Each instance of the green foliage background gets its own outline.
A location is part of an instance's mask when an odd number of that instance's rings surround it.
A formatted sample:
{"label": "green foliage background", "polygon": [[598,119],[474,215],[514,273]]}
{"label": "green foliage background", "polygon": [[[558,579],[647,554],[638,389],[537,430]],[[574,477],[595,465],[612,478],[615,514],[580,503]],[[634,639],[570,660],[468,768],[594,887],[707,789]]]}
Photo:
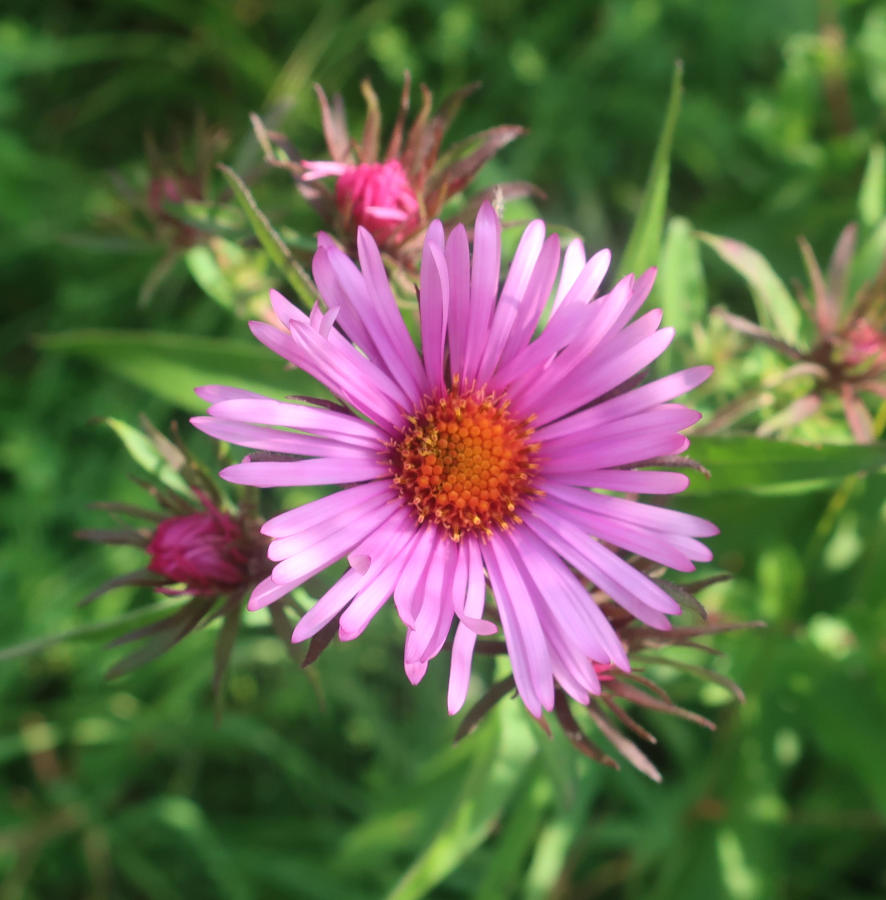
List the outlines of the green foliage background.
{"label": "green foliage background", "polygon": [[[544,216],[580,231],[591,247],[625,248],[659,130],[675,57],[684,59],[685,102],[674,139],[669,210],[702,230],[737,237],[762,250],[786,279],[801,272],[794,236],[803,232],[822,255],[855,211],[858,186],[872,142],[883,137],[886,100],[886,4],[836,0],[699,4],[693,0],[537,4],[377,0],[371,4],[204,0],[33,4],[10,0],[0,18],[0,277],[3,283],[0,482],[3,493],[0,632],[9,646],[74,629],[81,637],[0,661],[0,898],[463,898],[871,898],[886,896],[886,767],[882,760],[886,702],[886,478],[819,481],[812,490],[751,493],[725,481],[680,502],[720,524],[715,558],[737,578],[704,594],[705,603],[731,618],[766,618],[769,630],[722,637],[714,667],[743,684],[749,700],[738,708],[717,688],[681,678],[667,684],[677,700],[717,720],[714,736],[683,722],[644,718],[661,739],[651,754],[666,775],[663,785],[596,767],[507,708],[455,748],[444,706],[445,671],[438,664],[418,689],[404,681],[394,619],[380,616],[357,646],[334,645],[307,675],[291,662],[261,614],[250,617],[234,652],[227,712],[216,725],[210,693],[212,632],[194,635],[157,663],[113,682],[103,679],[117,651],[104,649],[104,623],[151,600],[122,590],[82,609],[76,603],[108,576],[140,566],[139,553],[75,542],[75,529],[103,523],[87,504],[100,499],[135,500],[131,461],[97,417],[183,419],[189,387],[237,354],[244,376],[266,377],[239,321],[197,289],[179,260],[146,304],[136,298],[164,250],[137,231],[113,186],[114,173],[144,192],[145,133],[162,147],[187,146],[197,111],[230,135],[225,161],[252,179],[263,173],[246,114],[259,109],[309,155],[323,151],[311,81],[342,91],[356,113],[359,77],[371,76],[387,110],[394,108],[404,67],[441,95],[471,80],[484,82],[454,124],[454,138],[506,121],[531,129],[482,174],[482,183],[521,177],[545,189]],[[80,336],[79,351],[35,336],[100,327],[173,332],[167,357]],[[686,281],[686,303],[705,310],[705,297],[750,314],[746,287],[706,250],[703,280]],[[259,191],[278,225],[309,236],[317,226],[282,173],[264,173]],[[232,340],[222,363],[198,343],[207,337]],[[195,440],[195,449],[211,461],[212,447]]]}

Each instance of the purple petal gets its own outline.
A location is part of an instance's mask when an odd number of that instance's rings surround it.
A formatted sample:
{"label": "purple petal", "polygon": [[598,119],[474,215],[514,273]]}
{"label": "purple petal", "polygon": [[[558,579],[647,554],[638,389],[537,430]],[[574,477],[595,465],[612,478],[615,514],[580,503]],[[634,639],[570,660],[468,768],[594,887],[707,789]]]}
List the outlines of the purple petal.
{"label": "purple petal", "polygon": [[554,702],[554,691],[551,664],[544,635],[522,572],[518,562],[509,552],[505,541],[492,539],[482,549],[499,612],[518,690],[528,709],[535,717],[540,717],[542,708],[551,710]]}
{"label": "purple petal", "polygon": [[303,435],[264,426],[248,425],[208,416],[191,418],[191,424],[216,439],[259,450],[307,456],[325,456],[360,459],[378,455],[379,449],[369,449],[364,446],[335,440]]}
{"label": "purple petal", "polygon": [[463,225],[457,225],[448,238],[445,249],[446,263],[449,274],[449,286],[450,292],[448,326],[448,341],[450,360],[450,375],[465,378],[465,363],[470,323],[470,252],[467,233]]}
{"label": "purple petal", "polygon": [[428,379],[432,388],[442,392],[445,388],[443,362],[444,364],[445,340],[449,311],[449,281],[444,250],[433,241],[427,240],[424,246],[421,268],[420,311],[422,350]]}
{"label": "purple petal", "polygon": [[485,346],[498,291],[501,257],[501,223],[491,204],[484,202],[479,211],[475,222],[471,273],[471,286],[468,335],[468,342],[465,355],[464,374],[468,382],[475,378]]}
{"label": "purple petal", "polygon": [[269,576],[260,582],[253,590],[247,605],[248,610],[253,611],[264,608],[287,594],[298,586],[297,582],[278,584]]}
{"label": "purple petal", "polygon": [[373,501],[384,495],[394,498],[392,485],[383,481],[372,481],[358,486],[341,490],[278,515],[265,522],[261,529],[261,533],[273,538],[285,537],[316,527],[325,527],[324,523],[343,513],[353,514],[354,509],[362,509],[366,506],[372,506]]}
{"label": "purple petal", "polygon": [[272,578],[279,584],[290,582],[300,584],[327,568],[347,554],[373,531],[381,527],[384,523],[397,509],[389,506],[382,506],[370,513],[366,513],[354,519],[350,526],[334,533],[320,536],[313,545],[298,554],[279,563],[272,572]]}
{"label": "purple petal", "polygon": [[349,484],[389,476],[389,470],[386,463],[378,459],[377,455],[364,458],[322,458],[293,462],[244,462],[226,467],[218,473],[223,479],[238,484],[260,487],[281,487],[338,484]]}
{"label": "purple petal", "polygon": [[662,613],[679,614],[680,606],[649,579],[596,541],[586,536],[580,529],[557,514],[542,503],[537,503],[532,510],[533,514],[525,519],[526,525],[580,572],[627,611],[650,626],[662,630],[668,629],[671,625]]}
{"label": "purple petal", "polygon": [[589,427],[613,420],[637,414],[674,398],[695,388],[709,377],[713,370],[711,366],[699,366],[672,374],[626,392],[552,424],[538,429],[538,437],[545,440],[573,433],[576,429]]}

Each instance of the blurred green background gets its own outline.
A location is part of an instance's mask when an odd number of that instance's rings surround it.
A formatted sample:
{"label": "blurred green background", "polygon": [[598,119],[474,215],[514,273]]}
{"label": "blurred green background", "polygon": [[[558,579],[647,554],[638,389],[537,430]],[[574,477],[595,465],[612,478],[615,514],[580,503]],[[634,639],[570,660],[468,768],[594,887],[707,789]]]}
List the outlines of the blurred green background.
{"label": "blurred green background", "polygon": [[[263,170],[246,114],[259,110],[309,156],[323,156],[312,81],[345,94],[356,127],[362,118],[358,79],[371,76],[386,110],[395,108],[404,67],[441,96],[471,80],[484,82],[454,123],[453,139],[505,121],[531,129],[482,173],[480,183],[527,178],[548,193],[538,207],[549,221],[577,229],[592,247],[624,248],[658,134],[675,58],[684,59],[686,93],[674,145],[669,209],[704,230],[737,237],[764,251],[785,279],[802,274],[794,238],[803,232],[823,257],[854,208],[869,149],[886,127],[886,4],[835,0],[748,0],[738,3],[654,0],[559,3],[380,0],[370,3],[239,0],[7,3],[0,19],[0,252],[3,431],[0,438],[2,645],[11,646],[77,628],[86,635],[0,662],[0,900],[24,898],[502,898],[817,898],[865,900],[886,896],[886,730],[886,480],[881,476],[792,497],[718,493],[680,501],[721,525],[714,554],[737,578],[704,594],[705,603],[729,618],[766,618],[769,630],[722,636],[714,667],[743,684],[748,702],[736,707],[718,687],[668,675],[673,697],[719,722],[716,735],[654,714],[640,717],[661,739],[650,752],[666,779],[657,786],[630,769],[615,774],[579,757],[562,738],[548,739],[511,705],[458,746],[444,707],[446,667],[438,663],[418,689],[402,677],[400,630],[382,614],[357,645],[334,645],[307,675],[291,660],[262,615],[250,617],[234,651],[226,715],[215,724],[210,683],[213,633],[195,634],[158,662],[114,682],[103,676],[120,651],[104,649],[103,622],[149,601],[149,595],[119,590],[83,610],[76,603],[105,579],[143,564],[135,550],[82,545],[72,532],[105,524],[91,501],[137,499],[133,465],[99,417],[185,419],[186,411],[169,405],[169,369],[129,359],[128,381],[81,355],[39,350],[36,335],[92,327],[164,330],[178,334],[246,339],[244,324],[195,286],[180,258],[166,258],[179,233],[158,230],[126,200],[127,191],[145,206],[151,140],[172,165],[194,166],[197,117],[219,138],[220,156],[255,184],[278,225],[311,234],[318,226],[282,173]],[[707,297],[749,313],[746,288],[706,250]],[[224,184],[213,174],[208,197],[220,196]],[[213,449],[198,438],[191,445],[209,460]]]}

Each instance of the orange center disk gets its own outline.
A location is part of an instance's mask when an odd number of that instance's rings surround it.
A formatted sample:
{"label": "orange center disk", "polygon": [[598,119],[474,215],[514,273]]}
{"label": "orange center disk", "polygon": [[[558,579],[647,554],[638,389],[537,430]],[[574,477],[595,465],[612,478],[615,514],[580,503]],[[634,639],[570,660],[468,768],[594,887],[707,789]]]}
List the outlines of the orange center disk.
{"label": "orange center disk", "polygon": [[476,392],[463,394],[454,389],[442,399],[431,399],[416,413],[393,446],[389,458],[396,485],[405,501],[415,508],[419,522],[434,521],[447,530],[455,542],[469,532],[490,534],[496,528],[507,528],[510,523],[520,521],[517,511],[520,500],[532,492],[531,476],[537,465],[534,458],[539,445],[527,442],[533,431],[526,420],[518,421],[509,415],[507,402]]}

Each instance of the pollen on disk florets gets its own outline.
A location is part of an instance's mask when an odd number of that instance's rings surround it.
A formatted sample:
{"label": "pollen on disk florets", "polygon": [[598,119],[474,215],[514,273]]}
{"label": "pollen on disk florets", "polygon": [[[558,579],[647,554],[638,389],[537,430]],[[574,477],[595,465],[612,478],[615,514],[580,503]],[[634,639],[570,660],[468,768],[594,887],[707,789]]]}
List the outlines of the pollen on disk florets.
{"label": "pollen on disk florets", "polygon": [[404,500],[414,508],[419,522],[432,521],[444,528],[456,542],[466,533],[489,534],[520,520],[517,511],[524,498],[533,493],[532,476],[537,466],[535,457],[538,445],[530,442],[531,428],[528,421],[516,419],[510,414],[507,400],[479,391],[460,391],[457,385],[441,398],[429,398],[408,420],[408,424],[391,446],[389,457],[395,484]]}

